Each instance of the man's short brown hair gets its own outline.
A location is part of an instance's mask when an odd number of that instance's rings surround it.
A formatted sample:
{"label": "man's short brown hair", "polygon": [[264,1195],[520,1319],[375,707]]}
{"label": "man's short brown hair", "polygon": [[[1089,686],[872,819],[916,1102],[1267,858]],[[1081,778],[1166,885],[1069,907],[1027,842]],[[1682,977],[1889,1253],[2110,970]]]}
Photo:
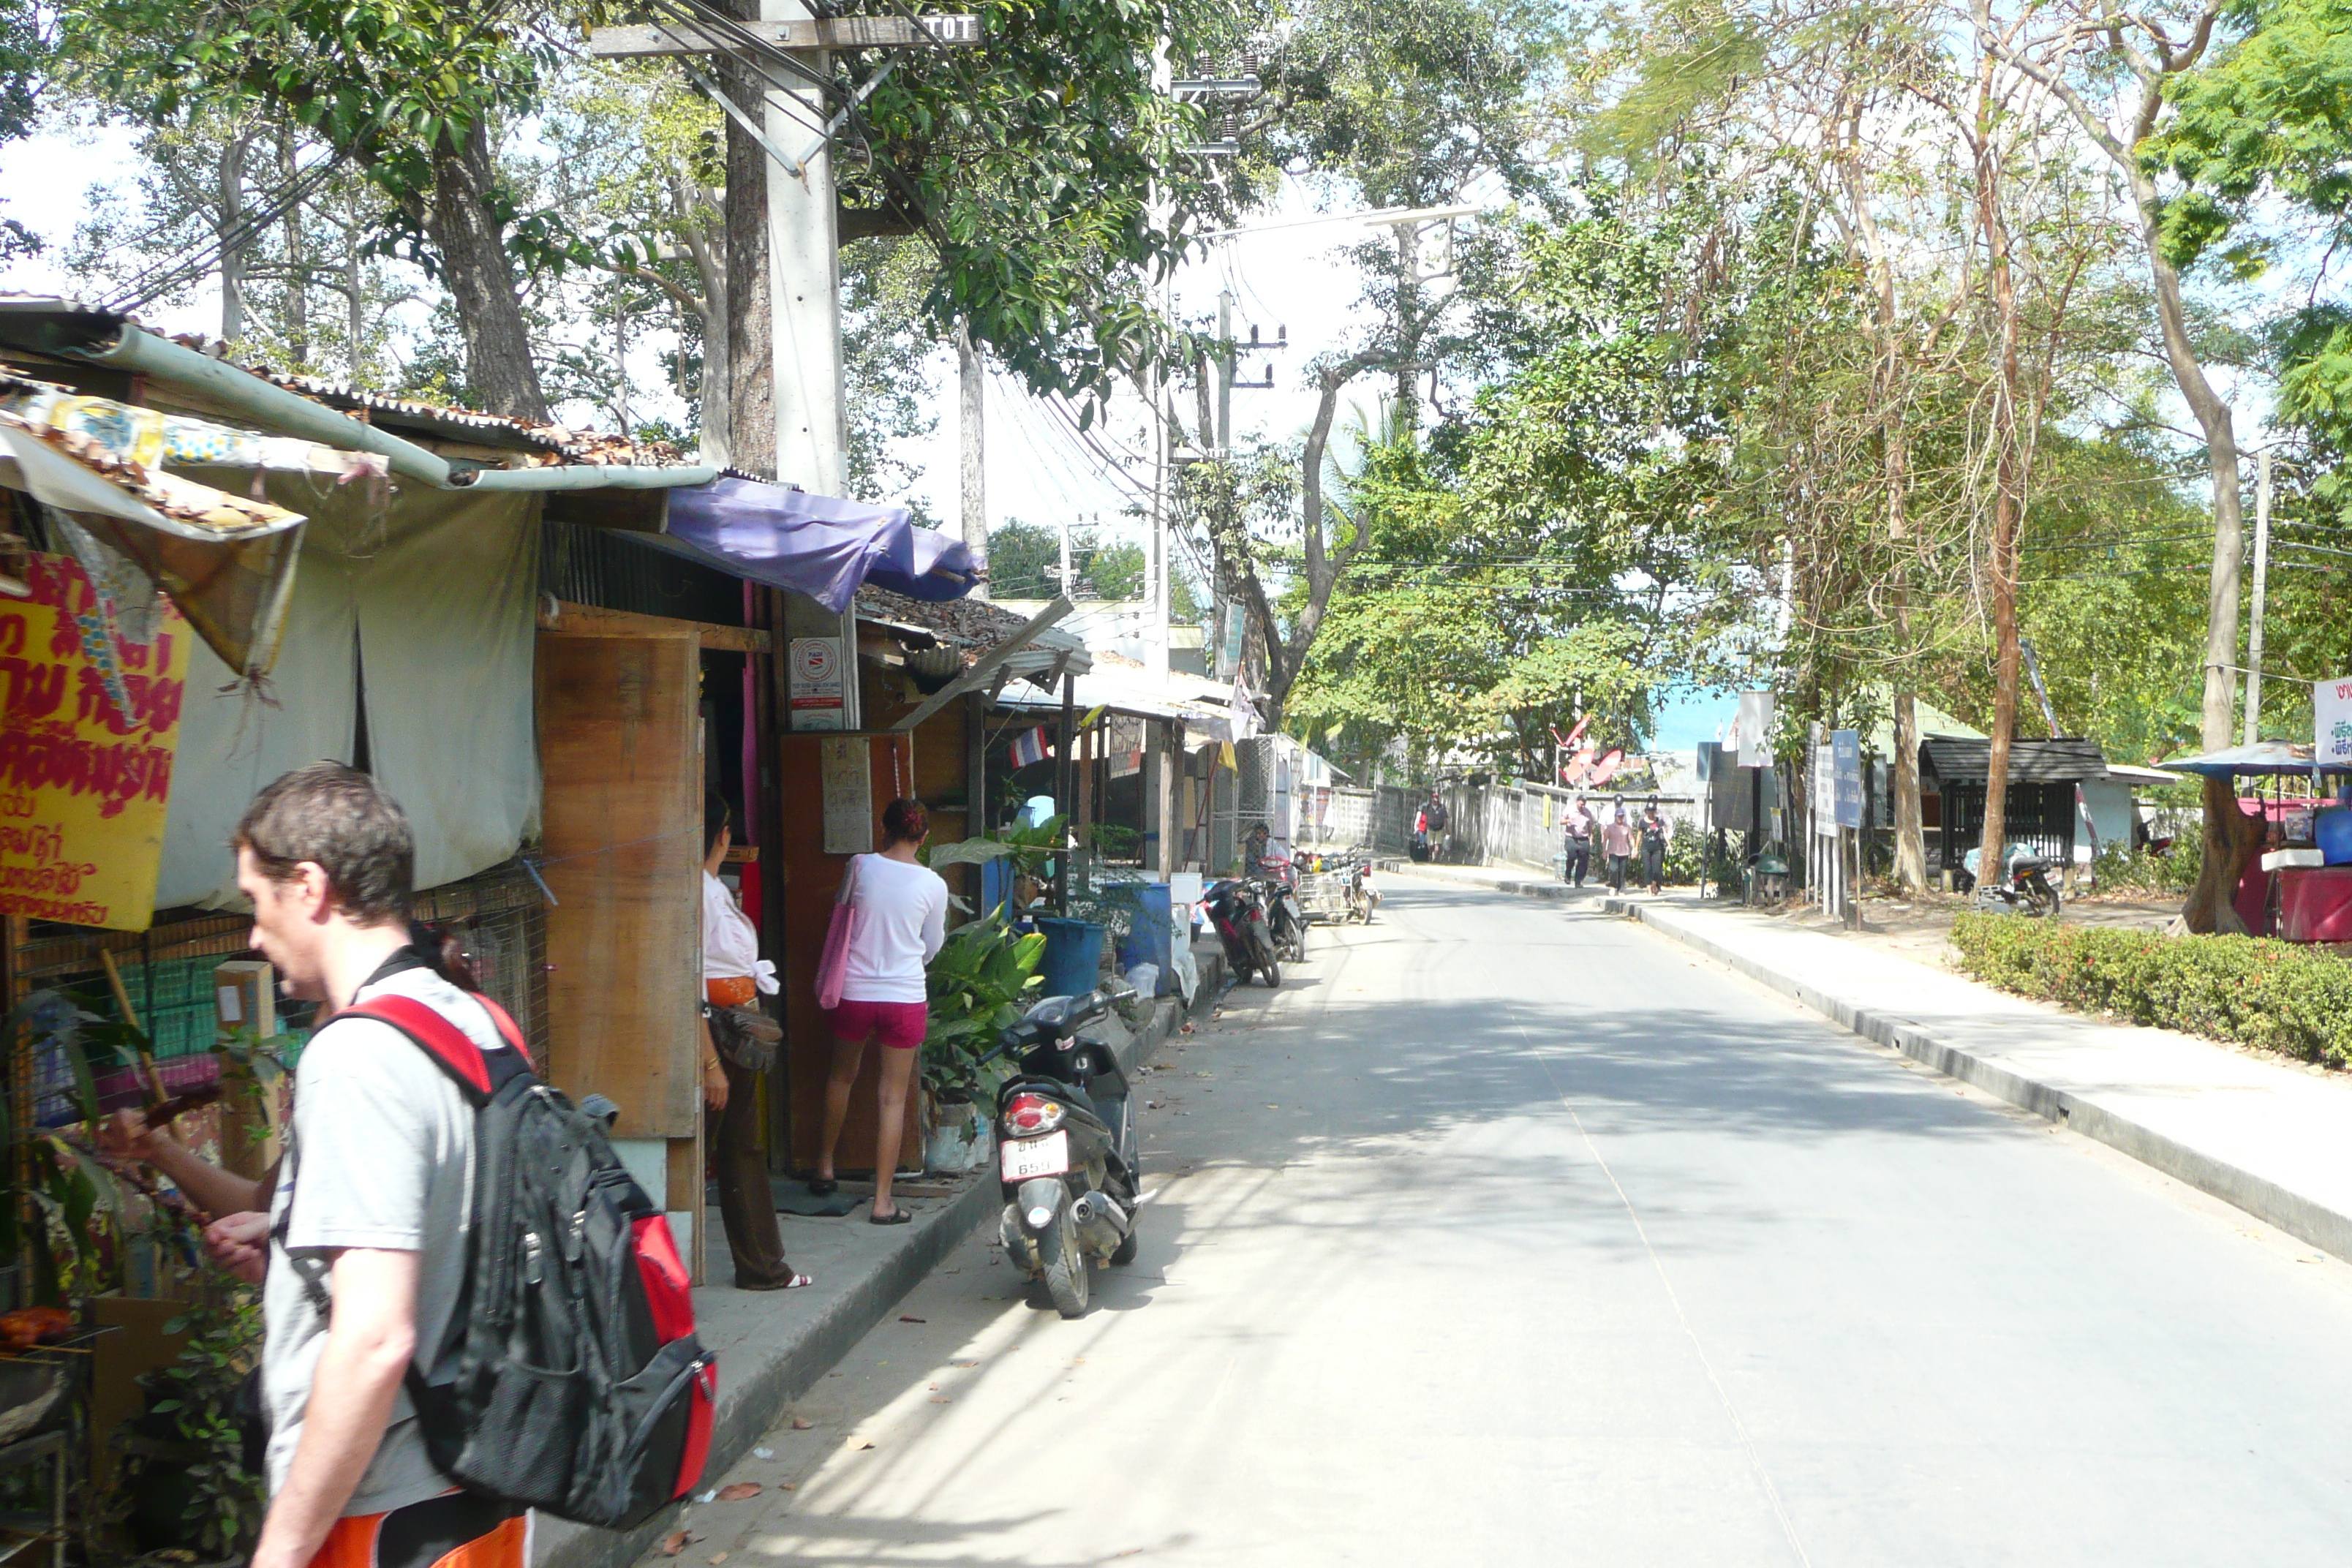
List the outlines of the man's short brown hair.
{"label": "man's short brown hair", "polygon": [[333,899],[353,921],[371,926],[407,919],[415,863],[414,837],[403,811],[371,775],[333,761],[320,761],[286,773],[257,794],[235,829],[233,847],[251,852],[259,869],[274,881],[292,880],[301,862],[316,863],[325,871]]}

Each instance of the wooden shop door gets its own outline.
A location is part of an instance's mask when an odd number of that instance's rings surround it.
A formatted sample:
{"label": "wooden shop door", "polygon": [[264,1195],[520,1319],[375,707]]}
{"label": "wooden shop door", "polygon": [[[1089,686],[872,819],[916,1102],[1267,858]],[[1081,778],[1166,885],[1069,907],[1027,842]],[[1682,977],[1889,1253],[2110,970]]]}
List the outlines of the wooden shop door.
{"label": "wooden shop door", "polygon": [[676,635],[541,630],[538,642],[537,705],[543,797],[543,875],[556,903],[548,912],[550,1057],[552,1082],[575,1100],[601,1092],[620,1106],[614,1143],[639,1181],[665,1207],[698,1283],[702,1279],[703,1172],[698,1006],[702,765],[698,704],[699,638],[691,626]]}

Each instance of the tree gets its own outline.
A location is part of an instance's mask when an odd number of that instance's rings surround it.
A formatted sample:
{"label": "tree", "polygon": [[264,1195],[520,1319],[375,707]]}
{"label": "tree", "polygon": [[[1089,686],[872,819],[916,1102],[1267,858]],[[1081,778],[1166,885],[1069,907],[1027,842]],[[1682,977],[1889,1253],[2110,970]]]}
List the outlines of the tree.
{"label": "tree", "polygon": [[504,0],[440,5],[423,0],[257,0],[205,13],[195,26],[171,0],[68,0],[59,16],[79,73],[118,110],[157,127],[182,124],[189,115],[232,116],[249,107],[269,121],[297,123],[376,184],[389,199],[408,248],[452,295],[469,387],[489,411],[544,421],[550,415],[538,378],[512,247],[554,266],[565,254],[550,215],[523,215],[493,157],[495,124],[533,111],[552,49],[531,27],[506,19]]}
{"label": "tree", "polygon": [[[43,8],[31,0],[0,0],[0,144],[24,137],[32,130],[39,110],[41,86],[51,46],[45,28]],[[0,266],[40,250],[41,239],[16,219],[0,217]]]}

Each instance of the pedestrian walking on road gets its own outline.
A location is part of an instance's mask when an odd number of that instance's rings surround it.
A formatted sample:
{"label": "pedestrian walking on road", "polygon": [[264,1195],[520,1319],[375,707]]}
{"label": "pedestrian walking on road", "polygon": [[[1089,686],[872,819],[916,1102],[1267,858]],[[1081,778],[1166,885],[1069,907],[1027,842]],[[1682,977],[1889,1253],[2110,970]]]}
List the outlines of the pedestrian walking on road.
{"label": "pedestrian walking on road", "polygon": [[[294,1110],[268,1232],[261,1363],[269,1501],[252,1568],[427,1568],[437,1560],[478,1568],[526,1568],[528,1532],[523,1509],[456,1488],[434,1464],[404,1390],[416,1347],[442,1346],[465,1288],[477,1116],[451,1076],[392,1025],[363,1016],[331,1019],[310,1039],[297,1068]],[[366,773],[326,761],[288,773],[260,792],[235,831],[238,888],[253,901],[253,942],[293,994],[342,1009],[373,997],[403,997],[442,1016],[494,1062],[510,1048],[488,1007],[444,977],[412,946],[407,917],[415,848],[405,816]]]}
{"label": "pedestrian walking on road", "polygon": [[1572,803],[1564,822],[1566,837],[1566,862],[1563,868],[1564,879],[1573,887],[1581,889],[1591,868],[1591,839],[1594,826],[1593,818],[1583,799],[1580,796]]}
{"label": "pedestrian walking on road", "polygon": [[1606,858],[1608,884],[1613,890],[1622,893],[1627,885],[1629,867],[1634,846],[1634,837],[1631,824],[1627,820],[1623,805],[1620,804],[1615,807],[1612,816],[1602,831],[1602,849]]}
{"label": "pedestrian walking on road", "polygon": [[1640,826],[1640,844],[1643,865],[1643,880],[1648,884],[1654,896],[1662,896],[1664,862],[1668,840],[1668,828],[1654,801],[1645,810]]}
{"label": "pedestrian walking on road", "polygon": [[731,811],[723,795],[712,790],[706,795],[706,854],[702,873],[703,1000],[701,1024],[706,1130],[714,1146],[722,1224],[732,1258],[736,1289],[754,1291],[800,1288],[813,1282],[786,1263],[772,1194],[757,1131],[757,1081],[771,1064],[782,1031],[760,1008],[760,997],[779,992],[772,963],[759,958],[757,931],[718,875],[731,846]]}
{"label": "pedestrian walking on road", "polygon": [[881,1047],[875,1195],[868,1220],[875,1225],[904,1225],[910,1216],[892,1200],[891,1185],[903,1134],[908,1088],[928,1026],[926,965],[943,947],[948,890],[941,878],[916,859],[928,833],[927,814],[919,801],[904,797],[891,801],[882,815],[886,844],[879,853],[855,857],[845,875],[855,879],[851,900],[859,921],[850,946],[839,1006],[831,1014],[835,1043],[825,1094],[823,1142],[812,1193],[822,1195],[837,1190],[834,1158],[868,1042],[877,1040]]}

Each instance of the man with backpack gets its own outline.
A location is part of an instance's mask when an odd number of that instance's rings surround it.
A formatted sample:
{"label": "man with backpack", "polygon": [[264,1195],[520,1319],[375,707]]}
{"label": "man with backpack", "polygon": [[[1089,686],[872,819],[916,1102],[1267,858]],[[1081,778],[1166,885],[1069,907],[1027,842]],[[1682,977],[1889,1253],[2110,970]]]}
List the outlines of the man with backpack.
{"label": "man with backpack", "polygon": [[[525,1510],[455,1486],[430,1457],[407,1382],[419,1348],[441,1345],[467,1294],[476,1115],[455,1079],[393,1024],[362,1015],[335,1017],[312,1037],[299,1058],[290,1136],[274,1194],[261,1369],[270,1503],[251,1568],[425,1568],[462,1549],[468,1568],[528,1568]],[[292,994],[326,1001],[339,1012],[383,997],[409,998],[457,1027],[488,1061],[516,1055],[486,1006],[436,974],[410,946],[406,918],[415,847],[404,813],[364,773],[321,762],[289,773],[260,792],[235,831],[239,888],[254,901],[253,946],[273,963]]]}

